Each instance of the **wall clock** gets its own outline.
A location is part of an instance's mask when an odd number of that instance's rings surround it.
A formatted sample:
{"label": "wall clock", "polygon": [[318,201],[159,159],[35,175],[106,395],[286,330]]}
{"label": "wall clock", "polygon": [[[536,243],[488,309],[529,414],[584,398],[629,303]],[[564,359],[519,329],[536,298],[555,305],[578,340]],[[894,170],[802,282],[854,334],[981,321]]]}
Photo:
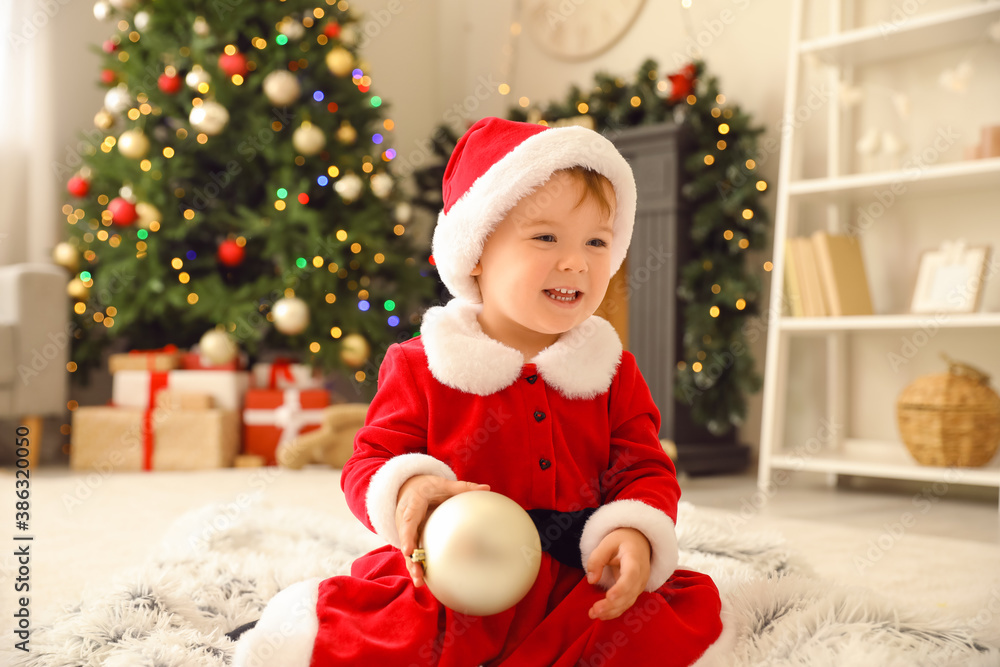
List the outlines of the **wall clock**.
{"label": "wall clock", "polygon": [[580,61],[592,58],[606,51],[625,35],[641,11],[645,0],[524,0],[524,17],[522,22],[533,41],[545,52],[555,58],[568,61]]}

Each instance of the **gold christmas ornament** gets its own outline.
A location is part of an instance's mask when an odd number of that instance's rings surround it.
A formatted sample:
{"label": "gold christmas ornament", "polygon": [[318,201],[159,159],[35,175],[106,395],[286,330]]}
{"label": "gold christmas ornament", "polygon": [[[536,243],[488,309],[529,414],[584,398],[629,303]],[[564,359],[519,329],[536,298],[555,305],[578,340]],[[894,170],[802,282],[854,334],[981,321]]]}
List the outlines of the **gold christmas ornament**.
{"label": "gold christmas ornament", "polygon": [[201,105],[192,109],[189,115],[189,120],[192,126],[198,131],[210,136],[220,134],[229,121],[229,114],[227,109],[222,105],[213,101],[204,101]]}
{"label": "gold christmas ornament", "polygon": [[223,329],[213,329],[206,332],[199,341],[199,354],[214,365],[224,365],[235,359],[239,352],[238,346],[232,338]]}
{"label": "gold christmas ornament", "polygon": [[319,153],[323,148],[326,142],[326,136],[320,128],[307,121],[301,124],[293,133],[292,139],[292,143],[295,149],[303,156],[311,156]]}
{"label": "gold christmas ornament", "polygon": [[479,616],[493,615],[511,608],[525,596],[536,580],[541,563],[541,544],[537,529],[529,516],[517,503],[503,495],[489,491],[468,491],[451,497],[431,512],[422,531],[420,545],[411,558],[423,564],[425,581],[432,594],[443,604],[456,612]]}
{"label": "gold christmas ornament", "polygon": [[292,73],[286,70],[276,70],[267,75],[264,79],[262,87],[265,94],[271,103],[278,106],[286,106],[295,102],[301,96],[301,86],[297,77]]}
{"label": "gold christmas ornament", "polygon": [[150,147],[150,142],[147,136],[139,129],[132,129],[124,132],[120,135],[117,144],[120,153],[126,157],[133,159],[141,159],[147,155]]}
{"label": "gold christmas ornament", "polygon": [[341,143],[348,144],[354,143],[357,137],[357,132],[353,126],[347,121],[343,121],[336,133],[336,137]]}
{"label": "gold christmas ornament", "polygon": [[284,297],[274,303],[271,310],[275,327],[278,331],[287,335],[296,335],[304,331],[308,325],[310,320],[309,308],[304,301],[296,297]]}
{"label": "gold christmas ornament", "polygon": [[110,112],[105,109],[101,109],[94,117],[94,125],[99,129],[106,130],[112,127],[114,123],[114,117]]}
{"label": "gold christmas ornament", "polygon": [[78,248],[67,242],[60,242],[53,248],[52,255],[53,261],[58,265],[62,266],[72,273],[76,273],[79,268],[79,264],[80,254]]}
{"label": "gold christmas ornament", "polygon": [[362,335],[355,333],[347,335],[342,339],[340,357],[345,364],[353,368],[359,368],[365,365],[370,357],[371,351],[370,345],[367,340]]}
{"label": "gold christmas ornament", "polygon": [[162,217],[161,212],[154,206],[146,202],[139,202],[135,204],[136,209],[137,219],[136,223],[140,228],[149,229],[153,222],[160,222]]}
{"label": "gold christmas ornament", "polygon": [[354,68],[354,60],[352,54],[347,50],[339,46],[330,50],[325,59],[327,67],[336,76],[347,76]]}
{"label": "gold christmas ornament", "polygon": [[85,301],[89,300],[90,290],[79,278],[74,278],[67,284],[67,294],[76,301]]}

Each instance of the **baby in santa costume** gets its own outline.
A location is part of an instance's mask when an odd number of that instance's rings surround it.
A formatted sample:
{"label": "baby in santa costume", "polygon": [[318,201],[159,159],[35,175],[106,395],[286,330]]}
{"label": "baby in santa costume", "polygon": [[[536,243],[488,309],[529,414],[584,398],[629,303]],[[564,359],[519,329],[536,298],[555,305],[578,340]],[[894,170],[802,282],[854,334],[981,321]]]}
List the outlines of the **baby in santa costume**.
{"label": "baby in santa costume", "polygon": [[[627,252],[635,214],[636,190],[631,169],[608,139],[581,127],[555,128],[488,117],[474,124],[457,144],[446,169],[443,186],[444,204],[433,238],[433,256],[442,280],[456,298],[425,313],[420,336],[389,348],[379,370],[378,390],[340,480],[354,515],[390,544],[356,560],[351,575],[301,582],[281,591],[267,606],[259,623],[239,639],[234,666],[423,666],[718,665],[729,664],[733,641],[715,584],[707,575],[679,569],[675,522],[680,493],[673,466],[658,441],[660,415],[633,358],[608,322],[593,315]],[[489,617],[467,616],[442,606],[423,583],[421,566],[408,558],[416,547],[418,527],[432,508],[459,492],[487,488],[515,500],[538,521],[558,524],[558,540],[545,540],[539,576],[526,596],[513,608]]]}

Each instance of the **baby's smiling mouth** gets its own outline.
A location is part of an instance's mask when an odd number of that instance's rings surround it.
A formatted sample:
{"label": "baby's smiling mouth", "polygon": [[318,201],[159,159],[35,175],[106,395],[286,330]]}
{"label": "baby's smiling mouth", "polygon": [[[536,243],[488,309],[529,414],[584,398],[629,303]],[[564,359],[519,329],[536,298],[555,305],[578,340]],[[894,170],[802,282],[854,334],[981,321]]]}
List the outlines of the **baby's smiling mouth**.
{"label": "baby's smiling mouth", "polygon": [[566,288],[555,288],[543,290],[548,297],[554,300],[562,302],[573,302],[582,296],[582,291]]}

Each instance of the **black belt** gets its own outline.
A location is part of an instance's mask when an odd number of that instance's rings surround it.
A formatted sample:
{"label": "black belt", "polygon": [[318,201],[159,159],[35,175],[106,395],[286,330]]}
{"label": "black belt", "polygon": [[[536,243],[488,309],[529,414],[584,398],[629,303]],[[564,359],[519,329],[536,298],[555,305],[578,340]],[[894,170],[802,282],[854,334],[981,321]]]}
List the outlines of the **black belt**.
{"label": "black belt", "polygon": [[596,510],[596,508],[589,508],[578,511],[572,512],[562,512],[554,510],[542,509],[527,510],[537,529],[540,537],[542,550],[548,552],[553,558],[562,563],[569,566],[583,569],[582,558],[580,548],[580,541],[585,523]]}

